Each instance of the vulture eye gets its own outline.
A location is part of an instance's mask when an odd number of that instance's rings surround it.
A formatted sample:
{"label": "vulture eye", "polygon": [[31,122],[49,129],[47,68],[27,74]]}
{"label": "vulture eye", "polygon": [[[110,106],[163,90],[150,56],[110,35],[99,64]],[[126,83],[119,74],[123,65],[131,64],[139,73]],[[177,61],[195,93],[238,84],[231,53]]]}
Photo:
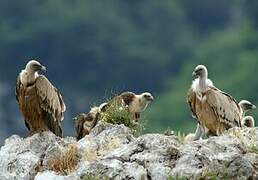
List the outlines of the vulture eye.
{"label": "vulture eye", "polygon": [[152,96],[148,94],[144,94],[143,96],[146,100],[151,101],[153,101],[153,97]]}
{"label": "vulture eye", "polygon": [[145,98],[151,97],[148,95],[144,95]]}
{"label": "vulture eye", "polygon": [[32,65],[33,69],[38,70],[42,69],[41,68],[41,65],[39,64],[34,64]]}

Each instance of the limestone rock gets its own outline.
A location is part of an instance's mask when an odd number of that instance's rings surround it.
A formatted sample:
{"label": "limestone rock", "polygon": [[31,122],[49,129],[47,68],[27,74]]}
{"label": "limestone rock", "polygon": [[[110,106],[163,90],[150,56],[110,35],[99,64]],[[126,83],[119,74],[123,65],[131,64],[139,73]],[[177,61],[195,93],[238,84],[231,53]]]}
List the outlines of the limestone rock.
{"label": "limestone rock", "polygon": [[[7,180],[28,180],[32,179],[41,180],[50,180],[91,179],[134,179],[138,180],[157,179],[161,180],[182,178],[189,179],[212,179],[216,178],[223,179],[256,179],[258,170],[258,128],[248,128],[242,129],[238,128],[230,130],[222,136],[181,144],[175,135],[151,134],[146,134],[139,137],[134,137],[131,130],[123,125],[113,125],[105,123],[100,123],[95,127],[91,133],[78,142],[73,138],[69,137],[62,139],[49,132],[40,133],[23,139],[15,134],[6,140],[0,151],[0,179]],[[50,168],[49,169],[48,161],[65,153],[71,144],[78,148],[78,153],[80,158],[74,169],[69,169],[66,174]],[[69,162],[69,153],[67,159]]]}

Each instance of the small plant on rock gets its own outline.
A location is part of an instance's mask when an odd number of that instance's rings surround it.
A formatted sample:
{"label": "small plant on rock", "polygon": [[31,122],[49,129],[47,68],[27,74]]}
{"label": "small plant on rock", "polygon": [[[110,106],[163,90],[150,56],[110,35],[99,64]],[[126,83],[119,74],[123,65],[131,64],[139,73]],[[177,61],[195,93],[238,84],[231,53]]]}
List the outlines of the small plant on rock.
{"label": "small plant on rock", "polygon": [[177,133],[178,140],[181,144],[185,144],[186,143],[185,136],[186,138],[186,134],[179,131]]}
{"label": "small plant on rock", "polygon": [[74,144],[70,144],[64,152],[58,156],[52,158],[47,161],[48,169],[56,172],[63,175],[67,175],[74,171],[76,169],[79,162],[81,158],[81,156],[79,153],[78,147]]}
{"label": "small plant on rock", "polygon": [[106,122],[108,123],[115,124],[123,124],[133,130],[134,134],[137,135],[141,134],[142,130],[143,132],[145,122],[147,122],[142,119],[138,119],[137,122],[134,119],[134,118],[133,114],[131,114],[127,106],[122,103],[121,104],[121,100],[115,98],[110,101],[109,105],[106,110],[106,111],[101,113],[101,119]]}
{"label": "small plant on rock", "polygon": [[250,153],[254,153],[258,154],[258,146],[256,144],[252,144],[248,146],[248,152]]}

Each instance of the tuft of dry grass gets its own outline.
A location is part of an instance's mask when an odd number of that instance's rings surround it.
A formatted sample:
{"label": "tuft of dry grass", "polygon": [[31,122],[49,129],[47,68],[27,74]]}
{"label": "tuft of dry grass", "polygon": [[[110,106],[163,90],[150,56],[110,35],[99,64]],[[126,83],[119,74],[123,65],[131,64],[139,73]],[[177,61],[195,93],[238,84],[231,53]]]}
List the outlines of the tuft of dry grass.
{"label": "tuft of dry grass", "polygon": [[74,171],[77,167],[81,158],[77,145],[73,144],[69,144],[67,148],[63,153],[56,157],[54,157],[50,159],[47,161],[47,165],[49,169],[63,175],[67,175]]}

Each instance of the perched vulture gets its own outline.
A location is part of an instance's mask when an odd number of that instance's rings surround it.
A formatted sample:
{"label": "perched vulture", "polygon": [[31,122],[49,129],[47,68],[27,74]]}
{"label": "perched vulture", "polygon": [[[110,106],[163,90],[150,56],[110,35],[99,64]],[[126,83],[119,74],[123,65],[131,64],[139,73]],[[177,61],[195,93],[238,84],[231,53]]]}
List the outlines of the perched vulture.
{"label": "perched vulture", "polygon": [[[253,109],[257,109],[255,108],[257,107],[250,102],[246,100],[241,100],[238,104],[240,108],[241,126],[248,127],[254,127],[255,122],[252,116],[245,116],[245,114],[249,111]],[[188,137],[190,138],[187,139],[192,140],[196,140],[201,136],[202,138],[208,135],[209,134],[205,134],[205,129],[206,128],[202,127],[198,122],[195,134]]]}
{"label": "perched vulture", "polygon": [[100,109],[98,107],[95,107],[91,108],[90,112],[86,114],[84,113],[82,113],[78,115],[74,118],[75,122],[76,137],[78,141],[79,140],[82,139],[84,136],[89,134],[92,129],[93,128],[95,127],[99,119],[100,115]]}
{"label": "perched vulture", "polygon": [[256,106],[250,102],[246,100],[241,100],[239,103],[239,105],[241,109],[241,125],[244,127],[253,127],[255,126],[255,122],[253,117],[251,116],[245,116],[246,113],[251,110],[256,109]]}
{"label": "perched vulture", "polygon": [[136,121],[140,117],[140,113],[143,112],[154,98],[151,94],[146,92],[139,95],[137,95],[131,92],[125,92],[113,98],[113,99],[108,102],[103,103],[98,107],[91,108],[90,112],[86,114],[82,113],[78,115],[74,118],[75,122],[75,127],[77,140],[79,140],[90,133],[90,132],[96,125],[100,119],[101,117],[101,113],[105,113],[114,101],[118,101],[122,105],[127,106],[130,113],[132,113]]}
{"label": "perched vulture", "polygon": [[208,79],[208,73],[207,68],[203,65],[198,65],[193,72],[193,76],[198,77],[193,82],[191,87],[189,90],[187,100],[192,112],[193,116],[198,119],[198,123],[197,131],[198,131],[195,139],[199,139],[202,133],[198,132],[204,132],[209,135],[220,135],[226,130],[233,127],[241,127],[241,109],[236,101],[233,97],[226,93],[220,90],[213,85],[212,81]]}
{"label": "perched vulture", "polygon": [[37,132],[50,130],[56,135],[62,137],[62,131],[61,122],[64,118],[64,114],[66,107],[62,97],[60,93],[50,82],[44,75],[40,75],[39,71],[47,69],[38,62],[34,60],[30,60],[27,64],[25,69],[21,71],[17,79],[16,90],[16,98],[18,102],[21,111],[24,117],[26,126],[30,132],[32,134]]}
{"label": "perched vulture", "polygon": [[246,100],[241,100],[239,103],[239,105],[241,109],[241,118],[244,118],[246,113],[251,110],[256,109],[256,106],[250,102]]}
{"label": "perched vulture", "polygon": [[[141,114],[154,99],[150,92],[145,92],[143,93],[138,95],[132,92],[124,92],[118,96],[114,97],[113,100],[116,100],[121,101],[122,104],[128,107],[130,113],[133,114],[134,120],[136,120],[137,121],[140,117],[140,112]],[[110,104],[110,101],[109,103],[103,104],[102,110],[103,112],[107,109]],[[112,103],[112,100],[111,101]]]}
{"label": "perched vulture", "polygon": [[245,127],[254,127],[255,126],[255,122],[253,117],[251,116],[246,116],[242,119],[241,123],[242,121],[242,126]]}

